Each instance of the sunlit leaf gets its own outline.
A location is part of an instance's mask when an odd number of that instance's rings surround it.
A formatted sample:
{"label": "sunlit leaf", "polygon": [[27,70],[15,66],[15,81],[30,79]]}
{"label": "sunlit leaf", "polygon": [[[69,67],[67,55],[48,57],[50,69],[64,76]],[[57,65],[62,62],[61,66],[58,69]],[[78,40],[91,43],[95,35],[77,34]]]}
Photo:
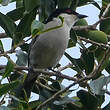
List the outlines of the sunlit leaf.
{"label": "sunlit leaf", "polygon": [[43,31],[44,27],[44,24],[39,21],[35,20],[32,22],[31,29],[32,36],[34,36],[39,32]]}

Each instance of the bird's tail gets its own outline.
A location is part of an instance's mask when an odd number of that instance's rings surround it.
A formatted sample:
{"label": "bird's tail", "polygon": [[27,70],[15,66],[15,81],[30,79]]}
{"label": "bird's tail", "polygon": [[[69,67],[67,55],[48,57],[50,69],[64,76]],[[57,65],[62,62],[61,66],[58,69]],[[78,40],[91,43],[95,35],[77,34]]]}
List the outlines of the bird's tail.
{"label": "bird's tail", "polygon": [[18,86],[15,92],[16,97],[24,100],[28,99],[30,97],[32,89],[36,80],[38,76],[37,72],[36,74],[32,69],[29,69],[28,73],[23,83]]}

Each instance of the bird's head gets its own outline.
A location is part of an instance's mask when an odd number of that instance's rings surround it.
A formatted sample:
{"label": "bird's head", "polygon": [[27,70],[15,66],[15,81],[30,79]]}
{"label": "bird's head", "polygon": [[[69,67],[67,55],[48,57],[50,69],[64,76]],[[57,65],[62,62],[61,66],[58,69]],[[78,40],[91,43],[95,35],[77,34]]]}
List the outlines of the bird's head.
{"label": "bird's head", "polygon": [[87,17],[86,15],[83,15],[76,12],[69,8],[64,8],[66,9],[57,9],[48,17],[47,22],[51,21],[55,18],[59,18],[57,17],[60,16],[64,18],[64,21],[68,26],[69,27],[71,28],[78,20],[79,19]]}

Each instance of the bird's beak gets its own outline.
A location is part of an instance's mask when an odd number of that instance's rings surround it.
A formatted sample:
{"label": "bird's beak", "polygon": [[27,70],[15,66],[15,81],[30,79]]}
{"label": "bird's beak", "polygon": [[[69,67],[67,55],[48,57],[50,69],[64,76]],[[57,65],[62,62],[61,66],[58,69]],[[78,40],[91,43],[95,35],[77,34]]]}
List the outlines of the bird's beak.
{"label": "bird's beak", "polygon": [[88,16],[80,14],[79,14],[76,16],[80,19],[87,17],[88,17]]}

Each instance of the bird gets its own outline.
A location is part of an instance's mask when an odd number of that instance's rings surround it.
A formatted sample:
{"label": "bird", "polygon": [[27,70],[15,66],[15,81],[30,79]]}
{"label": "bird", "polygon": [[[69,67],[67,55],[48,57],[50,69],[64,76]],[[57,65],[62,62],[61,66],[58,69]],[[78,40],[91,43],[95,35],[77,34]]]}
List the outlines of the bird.
{"label": "bird", "polygon": [[30,69],[25,80],[23,85],[23,89],[24,89],[27,95],[27,97],[30,97],[30,94],[34,83],[36,79],[37,76],[38,78],[38,73],[36,73],[32,70],[37,69],[46,69],[54,67],[58,64],[65,51],[67,48],[70,37],[70,31],[73,25],[80,19],[87,17],[86,15],[83,15],[76,12],[69,8],[65,8],[63,9],[56,9],[47,19],[45,23],[44,30],[58,26],[60,26],[62,23],[60,16],[61,17],[64,19],[63,25],[61,27],[54,29],[51,30],[41,34],[36,37],[33,38],[30,44],[28,56],[28,65]]}

